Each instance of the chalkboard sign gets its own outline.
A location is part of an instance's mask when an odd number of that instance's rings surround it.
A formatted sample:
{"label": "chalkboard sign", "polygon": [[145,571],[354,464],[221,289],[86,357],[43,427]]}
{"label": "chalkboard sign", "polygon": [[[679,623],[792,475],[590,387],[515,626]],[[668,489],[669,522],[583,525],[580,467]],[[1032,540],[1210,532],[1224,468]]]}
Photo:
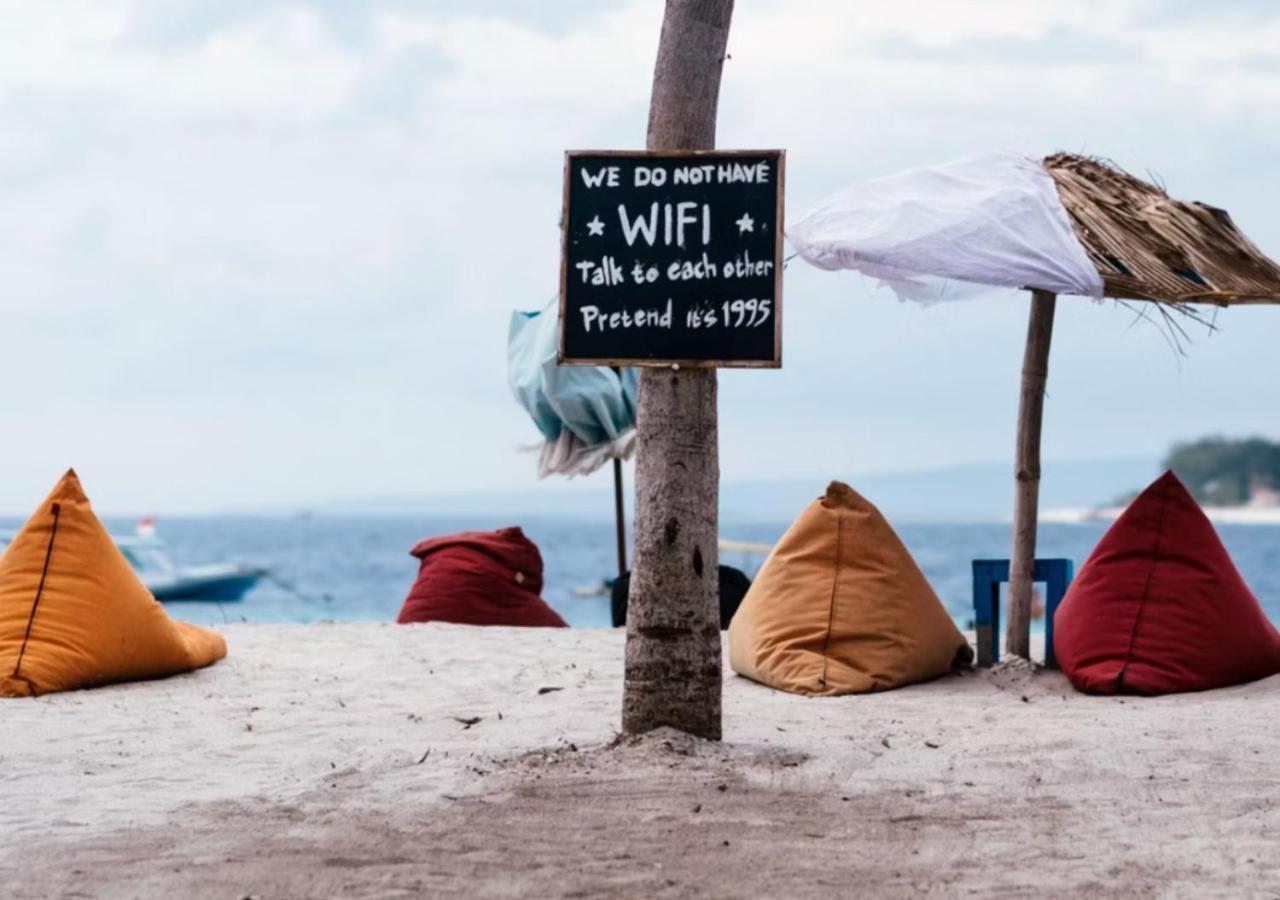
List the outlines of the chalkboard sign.
{"label": "chalkboard sign", "polygon": [[563,216],[559,362],[566,364],[779,367],[781,363],[781,265],[783,229],[784,151],[652,152],[571,151],[566,154]]}

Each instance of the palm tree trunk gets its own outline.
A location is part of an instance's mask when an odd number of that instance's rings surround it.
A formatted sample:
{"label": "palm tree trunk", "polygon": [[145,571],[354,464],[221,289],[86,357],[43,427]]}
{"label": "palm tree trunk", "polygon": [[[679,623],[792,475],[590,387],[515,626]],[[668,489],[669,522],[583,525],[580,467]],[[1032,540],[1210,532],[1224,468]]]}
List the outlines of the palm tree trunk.
{"label": "palm tree trunk", "polygon": [[[628,604],[622,727],[631,735],[667,725],[707,739],[721,739],[722,658],[718,594],[718,486],[717,379],[715,370],[646,368],[641,371],[637,416],[636,512],[633,567]],[[714,147],[719,88],[734,0],[667,0],[652,88],[647,145],[649,149],[710,149]]]}

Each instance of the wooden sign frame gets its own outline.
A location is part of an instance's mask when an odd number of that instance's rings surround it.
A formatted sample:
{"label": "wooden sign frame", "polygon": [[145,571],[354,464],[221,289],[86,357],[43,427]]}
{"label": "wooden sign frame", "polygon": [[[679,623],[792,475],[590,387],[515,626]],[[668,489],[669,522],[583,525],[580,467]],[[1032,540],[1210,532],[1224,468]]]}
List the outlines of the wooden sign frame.
{"label": "wooden sign frame", "polygon": [[[557,360],[558,365],[607,366],[620,367],[629,366],[695,368],[782,368],[783,297],[782,293],[786,151],[782,149],[730,150],[571,150],[565,152],[562,195],[560,285]],[[569,253],[569,193],[573,160],[582,157],[609,157],[666,159],[685,158],[732,159],[742,157],[767,156],[777,157],[777,172],[775,180],[774,291],[774,345],[772,358],[765,360],[738,360],[626,358],[565,358],[565,348]]]}

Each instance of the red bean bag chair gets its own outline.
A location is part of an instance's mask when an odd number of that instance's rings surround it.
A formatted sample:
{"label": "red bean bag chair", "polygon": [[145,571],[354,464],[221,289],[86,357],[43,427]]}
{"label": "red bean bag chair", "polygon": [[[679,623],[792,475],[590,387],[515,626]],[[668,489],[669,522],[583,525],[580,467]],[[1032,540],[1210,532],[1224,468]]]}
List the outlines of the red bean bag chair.
{"label": "red bean bag chair", "polygon": [[401,624],[436,621],[475,625],[568,627],[565,621],[539,597],[543,582],[543,564],[538,548],[517,526],[489,532],[465,532],[424,540],[411,549],[411,554],[420,560],[419,574],[402,607],[397,620]]}
{"label": "red bean bag chair", "polygon": [[1102,538],[1077,575],[1057,611],[1054,623],[1054,645],[1059,665],[1078,690],[1096,693],[1160,694],[1201,690],[1247,682],[1280,673],[1280,636],[1244,582],[1205,514],[1173,472],[1167,472],[1139,495]]}

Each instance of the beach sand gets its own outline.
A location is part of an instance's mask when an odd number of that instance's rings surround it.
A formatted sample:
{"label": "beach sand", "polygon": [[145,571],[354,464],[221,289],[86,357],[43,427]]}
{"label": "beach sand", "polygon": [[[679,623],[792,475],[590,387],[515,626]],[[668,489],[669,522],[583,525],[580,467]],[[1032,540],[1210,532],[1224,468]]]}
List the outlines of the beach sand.
{"label": "beach sand", "polygon": [[0,893],[8,897],[631,896],[1095,896],[1278,897],[1280,888],[1280,677],[1237,688],[1165,698],[1098,698],[1076,694],[1061,675],[1015,667],[956,676],[886,694],[816,700],[779,693],[726,674],[723,744],[710,744],[664,730],[639,739],[617,740],[624,636],[617,631],[324,624],[224,626],[231,655],[210,669],[168,680],[0,703]]}

